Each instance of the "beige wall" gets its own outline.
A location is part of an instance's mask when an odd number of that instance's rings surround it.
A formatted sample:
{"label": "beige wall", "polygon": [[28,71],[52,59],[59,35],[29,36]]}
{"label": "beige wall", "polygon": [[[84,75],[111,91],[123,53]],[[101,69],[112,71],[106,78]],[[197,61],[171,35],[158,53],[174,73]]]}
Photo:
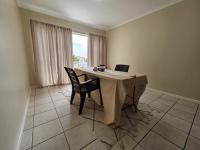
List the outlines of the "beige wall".
{"label": "beige wall", "polygon": [[20,12],[16,5],[16,0],[1,0],[0,3],[0,150],[14,150],[18,141],[20,130],[21,124],[23,119],[25,108],[27,101],[29,86],[28,73],[27,68],[24,39],[21,22]]}
{"label": "beige wall", "polygon": [[172,6],[159,11],[152,14],[136,20],[107,32],[108,40],[108,65],[113,68],[118,63],[128,64],[131,66],[130,71],[139,74],[147,74],[149,82],[149,87],[184,96],[200,100],[200,24],[200,0],[184,0],[184,1]]}
{"label": "beige wall", "polygon": [[31,32],[30,29],[30,19],[36,20],[48,23],[66,27],[70,28],[74,31],[76,31],[84,33],[94,33],[98,34],[105,35],[105,31],[100,30],[90,27],[80,24],[71,22],[61,19],[60,19],[46,15],[39,13],[38,13],[24,9],[21,9],[21,13],[23,20],[24,29],[25,33],[26,44],[28,53],[29,65],[30,76],[32,85],[37,85],[35,77],[34,58],[32,46]]}

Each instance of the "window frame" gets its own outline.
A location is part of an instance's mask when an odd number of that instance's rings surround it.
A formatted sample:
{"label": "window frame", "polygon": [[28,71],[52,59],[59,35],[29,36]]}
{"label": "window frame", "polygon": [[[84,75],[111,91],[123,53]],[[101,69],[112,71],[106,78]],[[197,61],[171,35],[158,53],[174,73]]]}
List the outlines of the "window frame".
{"label": "window frame", "polygon": [[[88,53],[88,44],[89,34],[85,33],[78,32],[76,31],[72,31],[72,62],[73,68],[75,68],[73,59],[74,53],[73,39],[73,35],[86,36],[87,38],[87,55]],[[88,61],[88,55],[86,59],[87,59],[87,68],[89,66]],[[80,67],[79,64],[78,67]]]}

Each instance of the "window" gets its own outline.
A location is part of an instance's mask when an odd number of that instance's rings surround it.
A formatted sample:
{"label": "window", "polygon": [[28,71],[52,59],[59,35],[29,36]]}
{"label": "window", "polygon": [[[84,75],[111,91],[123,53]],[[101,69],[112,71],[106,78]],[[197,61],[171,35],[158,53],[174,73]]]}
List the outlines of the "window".
{"label": "window", "polygon": [[73,52],[73,66],[76,67],[87,67],[88,65],[87,50],[88,52],[88,36],[83,34],[75,33],[73,33],[72,36]]}

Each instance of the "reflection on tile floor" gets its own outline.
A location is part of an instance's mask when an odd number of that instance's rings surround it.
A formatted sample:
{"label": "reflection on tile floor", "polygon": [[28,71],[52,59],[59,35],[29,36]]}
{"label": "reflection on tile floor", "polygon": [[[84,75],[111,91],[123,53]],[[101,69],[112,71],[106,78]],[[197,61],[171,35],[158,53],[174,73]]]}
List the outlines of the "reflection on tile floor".
{"label": "reflection on tile floor", "polygon": [[200,144],[200,108],[198,104],[179,99],[175,97],[150,90],[146,90],[142,97],[138,105],[139,111],[135,114],[134,108],[130,107],[123,110],[121,117],[120,125],[117,127],[110,126],[103,124],[103,116],[104,112],[102,107],[94,103],[91,99],[87,99],[83,110],[83,114],[79,116],[78,114],[79,96],[75,96],[74,104],[70,105],[71,88],[69,84],[68,86],[61,86],[33,89],[32,88],[31,96],[27,113],[20,149],[23,150],[77,150],[81,149],[86,150],[162,150],[179,150],[183,149],[188,150],[199,150]]}

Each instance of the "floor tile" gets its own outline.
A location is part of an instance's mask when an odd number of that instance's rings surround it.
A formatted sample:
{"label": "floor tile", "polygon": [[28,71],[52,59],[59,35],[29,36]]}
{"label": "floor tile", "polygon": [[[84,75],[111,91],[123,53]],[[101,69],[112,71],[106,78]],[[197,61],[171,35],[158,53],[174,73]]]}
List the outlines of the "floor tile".
{"label": "floor tile", "polygon": [[48,140],[34,147],[33,146],[33,150],[69,150],[69,147],[65,138],[64,134],[61,134]]}
{"label": "floor tile", "polygon": [[34,107],[34,100],[30,101],[29,100],[28,108],[30,109]]}
{"label": "floor tile", "polygon": [[151,105],[141,104],[139,102],[138,106],[138,110],[139,108],[138,112],[144,114],[144,115],[148,115],[153,116],[159,119],[164,115],[164,112],[161,111],[157,109],[150,106]]}
{"label": "floor tile", "polygon": [[51,103],[52,102],[50,97],[46,98],[43,98],[35,100],[35,106],[44,104],[49,103]]}
{"label": "floor tile", "polygon": [[41,89],[36,89],[36,93],[34,94],[38,95],[47,94],[50,92],[48,92],[48,88],[39,88]]}
{"label": "floor tile", "polygon": [[30,148],[32,145],[32,129],[28,130],[27,130],[23,132],[22,138],[20,146],[20,150],[24,150]]}
{"label": "floor tile", "polygon": [[70,102],[68,100],[64,99],[54,102],[55,107],[58,107],[66,105],[70,105]]}
{"label": "floor tile", "polygon": [[200,126],[194,125],[193,124],[191,131],[190,135],[191,135],[199,139],[200,139]]}
{"label": "floor tile", "polygon": [[103,111],[104,110],[103,106],[99,105],[96,103],[95,104],[95,110]]}
{"label": "floor tile", "polygon": [[46,111],[54,109],[54,106],[52,102],[49,103],[35,106],[35,114],[41,113]]}
{"label": "floor tile", "polygon": [[120,122],[118,126],[121,128],[128,130],[132,127],[130,120],[125,116],[126,117],[122,116],[120,119]]}
{"label": "floor tile", "polygon": [[72,113],[74,114],[67,115],[61,118],[60,119],[62,126],[64,130],[70,129],[74,127],[84,123],[85,121],[85,119],[81,117],[76,113]]}
{"label": "floor tile", "polygon": [[87,146],[82,149],[83,150],[109,150],[111,146],[108,145],[102,142],[100,142],[102,141],[98,139],[96,140]]}
{"label": "floor tile", "polygon": [[194,124],[200,126],[200,116],[196,115],[195,117]]}
{"label": "floor tile", "polygon": [[138,110],[150,112],[154,110],[156,109],[154,107],[153,109],[150,105],[142,103],[139,103],[138,106]]}
{"label": "floor tile", "polygon": [[151,113],[151,115],[159,119],[161,119],[165,113],[161,111],[155,109],[155,111],[154,109]]}
{"label": "floor tile", "polygon": [[80,124],[82,125],[78,126],[66,131],[65,134],[66,132],[67,139],[69,142],[70,148],[73,150],[78,150],[82,148],[88,144],[93,141],[97,138],[94,132],[89,127],[87,124]]}
{"label": "floor tile", "polygon": [[158,96],[154,96],[149,94],[144,94],[143,93],[142,98],[146,98],[146,99],[154,101],[157,100]]}
{"label": "floor tile", "polygon": [[53,101],[56,101],[61,100],[67,98],[61,93],[57,93],[59,94],[52,95],[51,97]]}
{"label": "floor tile", "polygon": [[30,129],[33,128],[33,116],[29,116],[31,117],[26,117],[24,128],[24,130]]}
{"label": "floor tile", "polygon": [[167,112],[170,108],[170,106],[168,105],[163,104],[158,101],[155,101],[149,104],[151,107],[154,107],[159,110],[163,112]]}
{"label": "floor tile", "polygon": [[163,93],[152,91],[147,91],[149,92],[145,93],[145,95],[156,99],[157,98],[161,96],[162,94]]}
{"label": "floor tile", "polygon": [[53,89],[55,90],[50,90],[49,92],[51,96],[61,94],[64,92],[60,89]]}
{"label": "floor tile", "polygon": [[115,144],[113,146],[111,149],[112,150],[129,150],[133,149],[136,144],[138,144],[129,136],[127,135],[122,138]]}
{"label": "floor tile", "polygon": [[148,104],[154,101],[155,101],[155,99],[147,98],[149,97],[142,96],[139,101],[141,103]]}
{"label": "floor tile", "polygon": [[190,127],[191,125],[192,124],[184,120],[178,118],[171,115],[166,114],[163,118],[162,121],[163,121],[177,128],[178,129],[179,129],[187,133],[189,133]]}
{"label": "floor tile", "polygon": [[167,141],[155,133],[151,132],[140,142],[140,144],[143,148],[144,147],[145,150],[180,150],[179,148]]}
{"label": "floor tile", "polygon": [[73,105],[64,105],[66,106],[61,106],[56,108],[57,112],[59,116],[60,117],[70,114],[75,113],[75,111],[78,115],[78,107],[77,107]]}
{"label": "floor tile", "polygon": [[160,98],[156,101],[162,104],[170,106],[174,105],[176,101],[172,100],[164,99]]}
{"label": "floor tile", "polygon": [[133,123],[137,121],[138,121],[143,125],[149,128],[153,127],[159,120],[158,118],[154,117],[151,113],[151,112],[148,113],[145,111],[146,112],[142,111],[138,111],[138,112],[131,115],[128,114],[128,115]]}
{"label": "floor tile", "polygon": [[144,126],[139,123],[135,124],[128,132],[128,133],[134,140],[138,142],[146,135],[149,130],[150,129]]}
{"label": "floor tile", "polygon": [[175,128],[169,124],[165,122],[161,121],[153,128],[153,132],[154,131],[160,135],[164,137],[173,143],[183,148],[187,137],[187,134],[186,134],[180,130],[179,130]]}
{"label": "floor tile", "polygon": [[26,116],[29,117],[29,116],[33,116],[34,114],[34,108],[28,108]]}
{"label": "floor tile", "polygon": [[196,138],[189,136],[186,146],[185,150],[199,150],[200,146],[200,140]]}
{"label": "floor tile", "polygon": [[179,103],[178,103],[176,104],[175,104],[173,108],[180,110],[185,111],[189,113],[195,114],[197,108],[195,107],[191,107],[184,105],[183,105]]}
{"label": "floor tile", "polygon": [[200,116],[200,104],[197,111],[197,114],[195,115]]}
{"label": "floor tile", "polygon": [[112,128],[109,126],[102,123],[96,122],[94,124],[94,130],[98,138],[105,142],[110,144],[111,145],[115,143],[117,139],[116,138],[113,128]]}
{"label": "floor tile", "polygon": [[144,150],[144,148],[143,148],[139,145],[138,145],[132,150]]}
{"label": "floor tile", "polygon": [[65,91],[63,92],[64,96],[69,97],[71,97],[71,91]]}
{"label": "floor tile", "polygon": [[48,139],[63,132],[63,131],[58,119],[53,121],[52,121],[45,124],[43,124],[39,126],[34,128],[34,132],[33,136],[34,136],[33,140],[33,144],[35,145]]}
{"label": "floor tile", "polygon": [[37,95],[35,97],[35,100],[38,100],[46,98],[50,98],[50,95],[47,93],[43,94]]}
{"label": "floor tile", "polygon": [[195,115],[190,113],[177,109],[173,108],[167,113],[171,115],[179,118],[189,122],[192,122],[194,116]]}
{"label": "floor tile", "polygon": [[175,102],[178,101],[178,98],[173,96],[164,94],[164,95],[161,96],[160,99],[171,101]]}
{"label": "floor tile", "polygon": [[95,115],[94,119],[101,122],[104,122],[104,112],[102,111],[95,110]]}
{"label": "floor tile", "polygon": [[185,100],[179,100],[178,103],[184,105],[188,107],[190,107],[195,109],[196,108],[198,104]]}
{"label": "floor tile", "polygon": [[[94,110],[92,109],[86,108],[84,107],[82,111],[82,112],[81,116],[84,117],[92,119],[94,118],[94,114],[93,116],[94,112]],[[78,108],[79,110],[79,105]]]}
{"label": "floor tile", "polygon": [[[140,124],[144,125],[146,127],[151,128],[160,120],[158,118],[151,116],[147,118],[145,118],[140,120]],[[132,120],[133,122],[133,119]]]}
{"label": "floor tile", "polygon": [[34,118],[34,126],[37,126],[44,123],[48,122],[52,120],[56,120],[54,119],[58,118],[57,114],[55,110],[51,110],[49,111],[35,115]]}

